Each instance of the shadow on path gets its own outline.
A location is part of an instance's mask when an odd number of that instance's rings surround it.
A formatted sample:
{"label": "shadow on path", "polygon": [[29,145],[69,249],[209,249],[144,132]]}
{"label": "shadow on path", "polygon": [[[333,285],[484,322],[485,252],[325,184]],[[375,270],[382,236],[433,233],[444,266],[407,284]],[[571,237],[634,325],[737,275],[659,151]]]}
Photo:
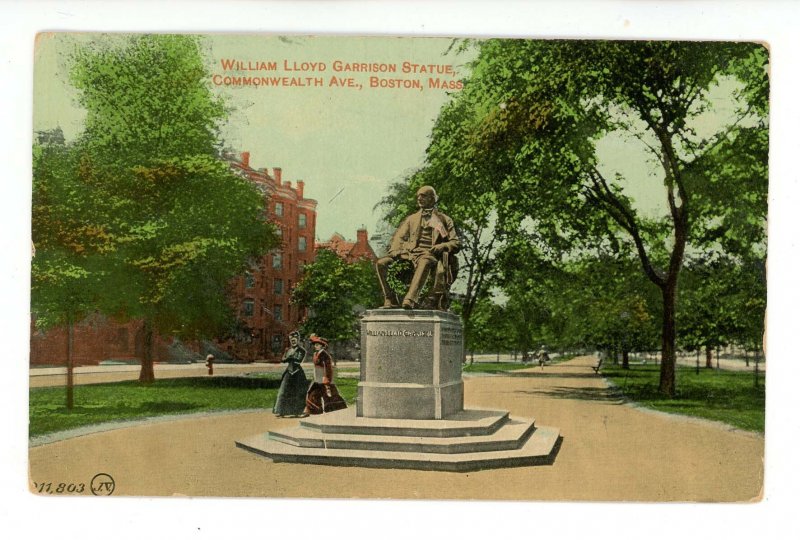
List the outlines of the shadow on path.
{"label": "shadow on path", "polygon": [[499,375],[511,377],[532,378],[567,378],[590,379],[598,378],[600,376],[593,373],[580,372],[572,373],[557,371],[519,372],[515,372],[504,372]]}
{"label": "shadow on path", "polygon": [[553,387],[547,390],[521,390],[514,392],[518,394],[533,395],[551,398],[572,400],[593,401],[615,404],[623,404],[625,401],[619,392],[609,388],[584,388],[562,387]]}

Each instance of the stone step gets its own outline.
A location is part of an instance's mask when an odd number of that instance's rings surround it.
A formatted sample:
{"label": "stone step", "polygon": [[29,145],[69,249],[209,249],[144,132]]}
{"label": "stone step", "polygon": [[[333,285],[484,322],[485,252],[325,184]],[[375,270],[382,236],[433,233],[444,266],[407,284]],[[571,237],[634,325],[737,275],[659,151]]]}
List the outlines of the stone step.
{"label": "stone step", "polygon": [[492,434],[472,436],[438,437],[395,436],[328,433],[307,429],[301,426],[268,433],[268,437],[273,440],[282,442],[289,445],[308,448],[348,449],[359,450],[375,450],[397,452],[440,453],[449,454],[509,450],[520,448],[534,429],[534,419],[510,419]]}
{"label": "stone step", "polygon": [[447,454],[433,453],[398,452],[391,451],[322,448],[312,448],[289,445],[279,441],[267,438],[266,433],[236,442],[236,446],[269,458],[276,462],[303,463],[307,464],[380,468],[409,469],[461,472],[500,467],[511,467],[550,464],[554,461],[560,443],[559,429],[551,427],[537,427],[520,449]]}
{"label": "stone step", "polygon": [[494,434],[508,419],[508,411],[476,409],[465,409],[440,420],[396,419],[356,417],[355,407],[303,419],[300,423],[301,427],[326,433],[335,433],[359,435],[426,437],[454,437]]}

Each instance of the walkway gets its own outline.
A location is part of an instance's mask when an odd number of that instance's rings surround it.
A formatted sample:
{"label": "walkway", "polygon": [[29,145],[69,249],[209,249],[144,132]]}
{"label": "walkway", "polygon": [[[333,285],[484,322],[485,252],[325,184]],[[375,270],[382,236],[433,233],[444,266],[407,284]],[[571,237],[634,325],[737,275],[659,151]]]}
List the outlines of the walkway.
{"label": "walkway", "polygon": [[621,403],[609,390],[603,378],[592,372],[593,357],[582,357],[540,370],[534,367],[505,376],[465,377],[466,406],[509,409],[513,415],[535,417],[540,424],[560,427],[564,442],[553,465],[455,473],[332,467],[275,463],[234,447],[235,439],[296,423],[297,419],[276,419],[269,411],[187,418],[165,423],[153,423],[88,435],[30,449],[31,480],[39,482],[88,482],[98,471],[112,475],[116,483],[115,495],[154,495],[441,499],[599,500],[655,501],[746,501],[759,499],[763,480],[764,441],[760,435],[738,431],[720,424],[651,412]]}
{"label": "walkway", "polygon": [[[140,369],[140,365],[127,364],[123,365],[82,366],[74,368],[74,384],[89,384],[115,382],[130,380],[138,380]],[[214,364],[214,376],[221,376],[240,375],[252,373],[280,373],[286,368],[286,364],[271,363],[227,364],[218,363]],[[207,376],[207,369],[203,363],[185,364],[177,364],[155,363],[154,368],[156,379]],[[66,367],[52,367],[50,368],[30,368],[29,373],[29,383],[31,388],[41,387],[62,386],[66,385]],[[350,371],[358,369],[360,363],[352,361],[341,361],[337,363],[337,369]],[[307,360],[306,367],[309,371],[312,367],[311,362]]]}

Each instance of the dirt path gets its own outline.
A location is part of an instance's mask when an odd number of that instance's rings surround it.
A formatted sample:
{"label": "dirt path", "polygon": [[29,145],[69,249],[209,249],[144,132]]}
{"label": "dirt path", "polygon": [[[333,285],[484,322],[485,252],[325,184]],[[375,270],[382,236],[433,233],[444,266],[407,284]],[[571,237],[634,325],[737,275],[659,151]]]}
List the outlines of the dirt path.
{"label": "dirt path", "polygon": [[592,372],[593,357],[582,357],[541,370],[534,368],[509,375],[465,378],[466,406],[508,409],[513,415],[535,417],[538,424],[559,427],[564,440],[554,465],[454,473],[319,466],[275,463],[234,447],[234,440],[278,427],[294,425],[297,419],[276,419],[268,411],[179,420],[98,433],[32,448],[29,455],[32,482],[87,482],[98,472],[113,475],[118,495],[154,495],[379,498],[574,500],[748,501],[759,498],[763,481],[764,440],[760,435],[737,431],[718,424],[645,411],[622,403],[610,393],[603,379]]}
{"label": "dirt path", "polygon": [[[75,369],[74,376],[74,384],[91,384],[138,380],[140,367],[136,365],[109,365],[107,366],[82,366]],[[217,363],[214,367],[214,376],[230,376],[254,373],[280,373],[286,368],[286,364],[271,363],[229,364]],[[205,364],[194,364],[156,364],[154,367],[156,379],[162,379],[192,377],[208,377]],[[62,367],[56,368],[30,368],[29,373],[29,384],[31,388],[66,386],[66,369]],[[339,361],[337,365],[339,370],[358,370],[359,362],[349,361]],[[307,362],[306,370],[312,370],[311,363]]]}

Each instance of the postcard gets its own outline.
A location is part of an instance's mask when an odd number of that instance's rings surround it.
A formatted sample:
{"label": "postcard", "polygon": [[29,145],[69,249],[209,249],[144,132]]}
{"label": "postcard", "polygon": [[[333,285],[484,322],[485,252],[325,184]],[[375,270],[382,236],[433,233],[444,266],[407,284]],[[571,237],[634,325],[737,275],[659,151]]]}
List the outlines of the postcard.
{"label": "postcard", "polygon": [[763,498],[766,376],[765,333],[770,79],[770,50],[758,42],[570,40],[210,34],[40,33],[35,46],[29,400],[29,490],[40,496],[148,496],[349,499],[696,502],[758,502]]}

